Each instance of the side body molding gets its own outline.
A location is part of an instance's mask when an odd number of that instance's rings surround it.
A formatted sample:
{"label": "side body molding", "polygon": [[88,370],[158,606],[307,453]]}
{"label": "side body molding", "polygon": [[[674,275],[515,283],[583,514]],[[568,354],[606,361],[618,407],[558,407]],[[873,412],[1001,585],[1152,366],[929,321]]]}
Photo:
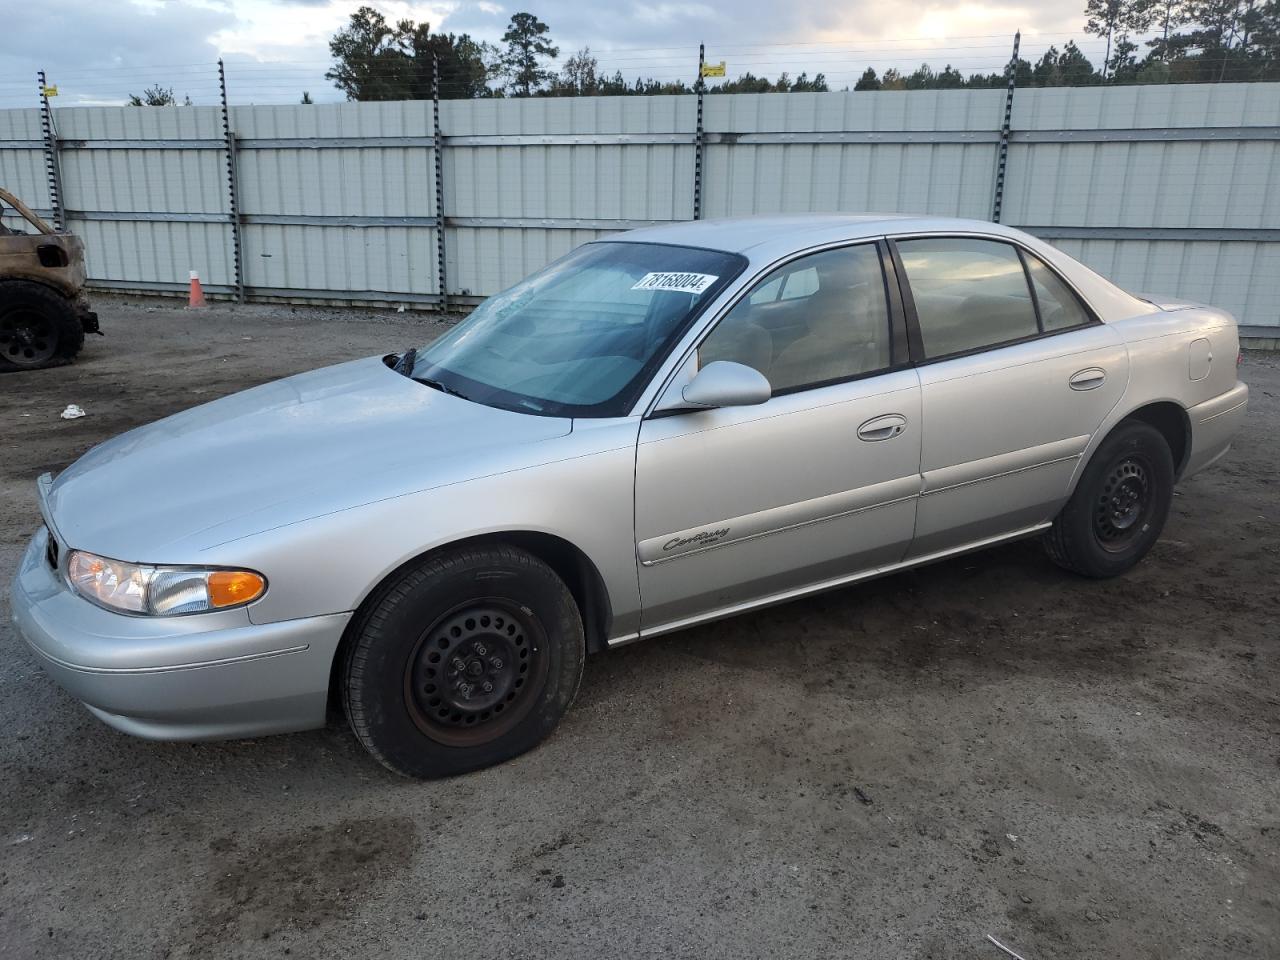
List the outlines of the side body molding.
{"label": "side body molding", "polygon": [[1080,457],[1091,439],[1089,434],[1077,436],[929,471],[923,475],[922,496],[929,496],[964,486],[1010,476],[1017,473],[1076,460]]}
{"label": "side body molding", "polygon": [[638,544],[639,558],[642,565],[651,566],[727,546],[764,537],[914,499],[920,492],[920,477],[902,477],[864,487],[776,507],[647,539]]}

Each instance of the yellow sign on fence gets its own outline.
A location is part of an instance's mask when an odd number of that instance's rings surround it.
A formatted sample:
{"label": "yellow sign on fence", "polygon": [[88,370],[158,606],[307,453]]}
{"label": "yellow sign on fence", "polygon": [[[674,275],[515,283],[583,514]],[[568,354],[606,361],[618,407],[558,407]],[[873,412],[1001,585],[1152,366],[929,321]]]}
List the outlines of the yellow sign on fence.
{"label": "yellow sign on fence", "polygon": [[726,65],[724,61],[721,61],[717,64],[704,63],[701,68],[701,76],[705,78],[714,77],[726,77]]}
{"label": "yellow sign on fence", "polygon": [[58,87],[55,85],[50,85],[42,88],[42,92],[45,97],[56,97],[58,94]]}

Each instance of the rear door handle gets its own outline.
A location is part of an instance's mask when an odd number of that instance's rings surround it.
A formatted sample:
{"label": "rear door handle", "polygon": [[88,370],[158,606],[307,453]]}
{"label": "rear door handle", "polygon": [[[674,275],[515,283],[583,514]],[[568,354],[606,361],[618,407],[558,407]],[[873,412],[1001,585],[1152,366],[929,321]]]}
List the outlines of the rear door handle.
{"label": "rear door handle", "polygon": [[890,414],[876,417],[865,422],[858,428],[857,435],[862,441],[873,442],[892,439],[900,435],[905,431],[907,424],[906,418],[897,414]]}
{"label": "rear door handle", "polygon": [[1101,386],[1105,382],[1106,374],[1104,370],[1097,367],[1093,367],[1078,371],[1069,378],[1069,384],[1071,389],[1079,391],[1091,390]]}

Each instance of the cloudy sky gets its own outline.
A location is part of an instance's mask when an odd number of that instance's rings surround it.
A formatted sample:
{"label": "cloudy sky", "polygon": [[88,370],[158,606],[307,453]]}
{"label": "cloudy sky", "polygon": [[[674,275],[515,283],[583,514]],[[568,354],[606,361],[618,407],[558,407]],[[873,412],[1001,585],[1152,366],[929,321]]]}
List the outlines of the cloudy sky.
{"label": "cloudy sky", "polygon": [[[1097,42],[1083,43],[1084,0],[919,0],[907,4],[885,0],[656,0],[641,4],[610,0],[444,0],[432,3],[366,0],[393,20],[404,16],[439,28],[497,42],[512,12],[528,10],[547,22],[564,56],[588,45],[606,70],[621,69],[625,75],[692,79],[699,41],[707,43],[709,61],[726,60],[730,77],[749,70],[759,75],[824,71],[833,88],[851,85],[866,66],[912,68],[925,60],[938,69],[950,61],[965,73],[997,70],[1008,57],[1009,38],[1017,28],[1023,30],[1024,54],[1035,58],[1051,43],[1061,44],[1073,36],[1099,61]],[[199,103],[217,102],[216,59],[226,59],[232,102],[296,102],[305,88],[318,102],[341,98],[322,77],[328,62],[327,42],[361,0],[58,0],[57,4],[15,3],[4,14],[5,37],[0,62],[0,107],[34,105],[35,70],[44,68],[61,93],[56,105],[117,102],[155,82]]]}

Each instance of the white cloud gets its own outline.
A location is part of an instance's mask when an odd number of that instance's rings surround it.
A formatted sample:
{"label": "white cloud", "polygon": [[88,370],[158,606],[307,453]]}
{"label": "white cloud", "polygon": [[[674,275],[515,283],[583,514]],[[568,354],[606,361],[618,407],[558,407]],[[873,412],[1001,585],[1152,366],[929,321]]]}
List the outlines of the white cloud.
{"label": "white cloud", "polygon": [[660,3],[640,6],[637,11],[636,19],[642,23],[660,25],[669,25],[693,19],[709,19],[715,15],[715,9],[705,4]]}
{"label": "white cloud", "polygon": [[[195,3],[103,3],[98,0],[62,0],[55,4],[12,4],[3,13],[5,57],[0,63],[0,107],[35,106],[35,71],[43,68],[60,90],[60,103],[119,101],[155,82],[173,87],[180,97],[186,88],[216,95],[216,48],[209,39],[235,19],[230,12]],[[150,70],[150,64],[164,65]]]}

